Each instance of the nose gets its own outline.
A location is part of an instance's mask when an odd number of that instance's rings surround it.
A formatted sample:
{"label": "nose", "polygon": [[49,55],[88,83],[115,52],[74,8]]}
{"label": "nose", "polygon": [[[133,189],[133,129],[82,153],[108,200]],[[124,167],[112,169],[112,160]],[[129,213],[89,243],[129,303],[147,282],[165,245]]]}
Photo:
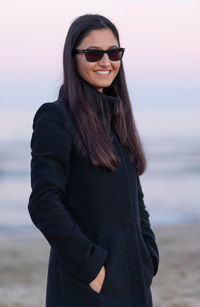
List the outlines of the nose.
{"label": "nose", "polygon": [[100,65],[102,66],[106,66],[110,65],[110,61],[108,56],[105,52],[102,58],[99,62]]}

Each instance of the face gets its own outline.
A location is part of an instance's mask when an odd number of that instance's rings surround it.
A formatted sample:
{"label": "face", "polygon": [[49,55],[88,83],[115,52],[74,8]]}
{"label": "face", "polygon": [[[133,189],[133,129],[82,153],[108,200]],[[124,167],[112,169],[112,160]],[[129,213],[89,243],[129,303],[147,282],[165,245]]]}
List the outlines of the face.
{"label": "face", "polygon": [[[97,62],[88,62],[86,58],[84,53],[80,53],[75,55],[76,67],[77,71],[81,77],[91,85],[95,87],[98,91],[102,92],[104,87],[109,87],[117,75],[120,67],[120,61],[111,61],[106,53],[103,55],[102,59]],[[92,30],[81,42],[77,47],[77,49],[84,49],[93,48],[106,50],[112,48],[119,47],[117,40],[113,33],[110,29],[101,29],[99,30]]]}

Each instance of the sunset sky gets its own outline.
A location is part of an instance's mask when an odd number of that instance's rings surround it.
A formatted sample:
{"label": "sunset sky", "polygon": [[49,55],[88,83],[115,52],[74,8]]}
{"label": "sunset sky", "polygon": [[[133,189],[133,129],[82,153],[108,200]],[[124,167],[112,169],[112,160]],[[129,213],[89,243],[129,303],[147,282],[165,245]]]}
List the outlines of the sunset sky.
{"label": "sunset sky", "polygon": [[95,1],[87,0],[83,1],[77,0],[71,1],[33,0],[8,0],[1,3],[0,13],[1,55],[1,75],[0,96],[2,109],[21,113],[27,110],[34,110],[44,102],[56,99],[59,87],[62,82],[62,54],[64,42],[69,26],[75,17],[88,13],[97,13],[105,16],[115,23],[120,33],[121,45],[126,48],[124,62],[128,85],[133,105],[136,110],[150,110],[159,108],[160,112],[167,108],[174,108],[175,112],[187,112],[196,109],[200,110],[200,91],[199,87],[200,77],[200,2],[196,0],[145,0],[130,1],[126,0],[120,1],[108,0]]}

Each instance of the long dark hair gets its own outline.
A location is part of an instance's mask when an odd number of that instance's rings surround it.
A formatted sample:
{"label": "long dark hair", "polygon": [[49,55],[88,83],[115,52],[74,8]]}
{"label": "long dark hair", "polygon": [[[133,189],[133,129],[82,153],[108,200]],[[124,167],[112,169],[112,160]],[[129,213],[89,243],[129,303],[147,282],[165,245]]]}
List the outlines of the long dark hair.
{"label": "long dark hair", "polygon": [[69,29],[65,42],[63,54],[63,60],[64,80],[59,92],[59,97],[69,104],[70,110],[81,136],[82,149],[86,148],[92,163],[95,167],[102,167],[114,172],[115,167],[120,161],[115,153],[112,141],[105,129],[108,122],[106,112],[108,108],[106,97],[114,97],[113,105],[114,110],[112,118],[112,123],[114,130],[122,144],[126,146],[128,150],[130,159],[135,165],[137,174],[140,175],[146,170],[146,160],[133,115],[126,83],[123,65],[122,61],[117,75],[111,85],[103,90],[103,94],[101,93],[81,78],[75,68],[75,61],[73,52],[84,38],[88,35],[90,31],[100,29],[111,29],[120,47],[119,35],[115,25],[109,20],[103,16],[95,14],[86,14],[74,20]]}

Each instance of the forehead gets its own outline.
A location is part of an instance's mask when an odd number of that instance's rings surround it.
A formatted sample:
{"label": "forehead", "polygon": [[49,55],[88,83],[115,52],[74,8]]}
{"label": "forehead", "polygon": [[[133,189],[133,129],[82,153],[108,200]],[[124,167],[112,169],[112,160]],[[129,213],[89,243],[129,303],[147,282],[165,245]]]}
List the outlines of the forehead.
{"label": "forehead", "polygon": [[118,42],[113,33],[110,29],[100,29],[96,30],[93,30],[90,32],[88,34],[81,42],[78,47],[84,49],[86,49],[91,46],[100,47],[98,48],[104,49],[108,48],[112,46],[118,46]]}

